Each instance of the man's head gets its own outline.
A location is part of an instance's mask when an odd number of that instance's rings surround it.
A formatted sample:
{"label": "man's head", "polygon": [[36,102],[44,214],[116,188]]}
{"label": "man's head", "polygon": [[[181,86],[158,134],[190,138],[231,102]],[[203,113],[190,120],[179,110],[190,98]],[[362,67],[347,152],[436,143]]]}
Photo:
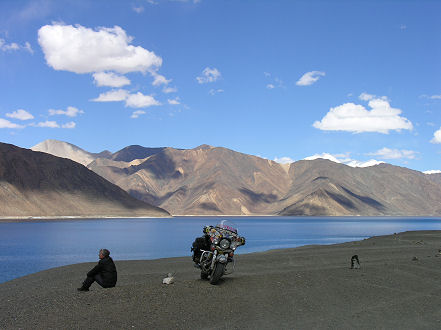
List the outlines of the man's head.
{"label": "man's head", "polygon": [[108,257],[110,255],[110,251],[106,249],[101,249],[99,252],[99,258],[102,259]]}

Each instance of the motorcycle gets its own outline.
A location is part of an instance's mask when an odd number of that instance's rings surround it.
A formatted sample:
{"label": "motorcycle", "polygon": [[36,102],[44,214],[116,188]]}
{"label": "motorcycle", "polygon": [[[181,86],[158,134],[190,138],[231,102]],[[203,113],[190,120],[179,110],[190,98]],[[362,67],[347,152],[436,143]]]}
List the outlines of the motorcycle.
{"label": "motorcycle", "polygon": [[205,226],[203,229],[204,236],[196,239],[191,250],[194,252],[193,259],[195,266],[201,270],[201,279],[205,280],[209,279],[211,284],[216,284],[223,275],[231,274],[234,270],[235,265],[234,254],[237,247],[245,244],[245,238],[238,235],[236,226],[228,220],[224,220],[215,226]]}

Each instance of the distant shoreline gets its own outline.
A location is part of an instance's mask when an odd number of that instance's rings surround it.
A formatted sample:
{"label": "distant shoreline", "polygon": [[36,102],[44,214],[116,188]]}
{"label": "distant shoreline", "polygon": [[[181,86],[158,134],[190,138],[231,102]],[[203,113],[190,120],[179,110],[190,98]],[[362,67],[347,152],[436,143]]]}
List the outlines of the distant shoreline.
{"label": "distant shoreline", "polygon": [[233,218],[284,218],[292,219],[296,218],[313,219],[325,219],[340,218],[351,219],[351,218],[360,220],[363,219],[379,219],[383,218],[388,219],[394,219],[392,218],[401,219],[426,218],[435,220],[438,219],[441,221],[441,216],[425,215],[388,215],[374,216],[352,215],[330,216],[326,215],[320,216],[308,216],[310,215],[297,216],[262,215],[172,215],[168,216],[159,217],[151,216],[18,216],[0,217],[0,223],[19,222],[49,221],[51,220],[55,221],[60,220],[60,221],[67,220],[103,220],[110,219],[108,220],[117,219],[153,219],[184,218],[220,218],[224,217]]}
{"label": "distant shoreline", "polygon": [[149,216],[137,216],[139,217],[133,216],[128,217],[126,216],[28,216],[6,217],[0,217],[0,223],[5,222],[30,222],[42,220],[85,220],[118,219],[151,219],[172,218],[175,216],[168,216],[161,217]]}

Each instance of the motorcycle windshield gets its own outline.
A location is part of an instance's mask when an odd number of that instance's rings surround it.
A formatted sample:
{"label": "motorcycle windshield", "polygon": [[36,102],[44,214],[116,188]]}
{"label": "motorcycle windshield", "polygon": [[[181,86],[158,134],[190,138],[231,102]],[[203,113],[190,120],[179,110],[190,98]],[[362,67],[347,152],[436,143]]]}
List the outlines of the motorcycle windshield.
{"label": "motorcycle windshield", "polygon": [[222,229],[227,230],[233,233],[237,234],[237,226],[232,222],[228,220],[223,220],[217,224],[216,227]]}

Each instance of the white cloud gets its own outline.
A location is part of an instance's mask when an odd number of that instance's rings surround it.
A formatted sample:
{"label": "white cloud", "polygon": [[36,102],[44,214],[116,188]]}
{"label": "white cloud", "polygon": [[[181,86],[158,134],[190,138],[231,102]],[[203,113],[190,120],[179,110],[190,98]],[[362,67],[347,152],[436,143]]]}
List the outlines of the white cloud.
{"label": "white cloud", "polygon": [[25,110],[21,109],[19,109],[11,113],[6,113],[6,115],[7,117],[21,120],[26,120],[33,119],[34,117],[34,116]]}
{"label": "white cloud", "polygon": [[8,44],[4,39],[0,38],[0,50],[3,51],[7,52],[8,51],[12,51],[25,50],[32,54],[34,53],[34,52],[29,42],[25,42],[25,44],[21,46],[18,44],[14,42]]}
{"label": "white cloud", "polygon": [[134,11],[139,14],[143,12],[144,11],[144,7],[142,6],[136,7],[134,4],[132,7],[133,11]]}
{"label": "white cloud", "polygon": [[51,109],[49,110],[49,114],[50,116],[57,115],[65,115],[69,117],[75,117],[79,114],[83,114],[84,112],[84,111],[71,106],[70,106],[65,110],[59,110]]}
{"label": "white cloud", "polygon": [[359,95],[359,99],[365,101],[369,101],[373,99],[374,97],[375,99],[375,95],[369,94],[364,92]]}
{"label": "white cloud", "polygon": [[63,123],[62,128],[72,129],[76,127],[76,123],[74,122],[69,122],[64,124]]}
{"label": "white cloud", "polygon": [[416,157],[417,152],[411,150],[407,150],[401,149],[403,150],[396,149],[392,149],[385,147],[373,153],[368,153],[368,155],[377,156],[383,159],[415,159]]}
{"label": "white cloud", "polygon": [[180,98],[177,98],[173,99],[168,99],[168,103],[171,105],[178,105],[180,104],[179,99]]}
{"label": "white cloud", "polygon": [[24,46],[22,48],[26,50],[30,53],[33,54],[34,52],[29,42],[25,42]]}
{"label": "white cloud", "polygon": [[146,112],[142,110],[136,110],[138,111],[134,111],[131,116],[131,118],[137,119],[135,118],[137,118],[141,115],[145,114]]}
{"label": "white cloud", "polygon": [[294,160],[289,157],[281,157],[279,158],[277,157],[273,160],[276,162],[282,164],[287,164],[295,162],[295,160]]}
{"label": "white cloud", "polygon": [[441,94],[437,94],[439,95],[422,95],[419,97],[429,99],[433,99],[438,100],[436,99],[441,99]]}
{"label": "white cloud", "polygon": [[314,122],[313,126],[321,130],[346,131],[358,133],[365,132],[376,132],[388,134],[390,129],[399,131],[403,129],[409,130],[413,130],[413,125],[407,118],[399,116],[402,111],[396,108],[392,108],[387,100],[377,98],[369,101],[368,105],[372,110],[367,110],[364,106],[351,103],[347,103],[330,109],[328,113],[319,121]]}
{"label": "white cloud", "polygon": [[370,159],[372,160],[364,161],[365,162],[362,161],[352,160],[346,163],[345,164],[351,167],[368,167],[378,165],[384,163],[383,161],[378,161],[374,159]]}
{"label": "white cloud", "polygon": [[112,102],[125,101],[125,107],[140,108],[160,105],[162,104],[153,97],[154,96],[149,95],[145,95],[140,92],[135,94],[131,94],[126,90],[121,89],[117,90],[113,90],[99,95],[98,98],[93,99],[92,101],[99,102]]}
{"label": "white cloud", "polygon": [[273,89],[276,87],[272,84],[267,84],[266,87],[268,89]]}
{"label": "white cloud", "polygon": [[152,72],[152,74],[154,78],[154,80],[152,84],[153,86],[166,85],[172,81],[170,80],[172,79],[168,80],[163,76],[159,74],[155,73],[157,72]]}
{"label": "white cloud", "polygon": [[436,174],[441,173],[441,170],[427,170],[429,171],[425,171],[422,173],[427,174]]}
{"label": "white cloud", "polygon": [[373,94],[369,94],[364,92],[359,95],[359,99],[363,101],[368,101],[376,99],[384,100],[385,101],[390,102],[389,98],[386,96],[382,96],[380,97]]}
{"label": "white cloud", "polygon": [[126,77],[121,75],[116,74],[112,72],[99,72],[93,74],[94,81],[97,86],[98,86],[121,87],[126,85],[130,85],[131,81]]}
{"label": "white cloud", "polygon": [[214,82],[220,78],[221,77],[221,73],[216,68],[212,68],[206,67],[203,71],[201,76],[196,77],[196,79],[198,82],[200,84],[212,82]]}
{"label": "white cloud", "polygon": [[125,31],[119,26],[115,26],[112,28],[101,27],[94,30],[80,25],[65,25],[58,23],[54,23],[51,25],[46,25],[40,28],[38,32],[38,41],[44,53],[47,64],[56,70],[63,70],[78,73],[91,73],[109,71],[114,71],[123,74],[131,72],[149,72],[154,71],[162,65],[162,59],[156,55],[140,46],[135,46],[131,45],[133,38],[127,35]]}
{"label": "white cloud", "polygon": [[177,88],[175,87],[164,87],[162,91],[166,94],[173,93],[177,92]]}
{"label": "white cloud", "polygon": [[321,159],[325,159],[338,163],[344,164],[351,167],[367,167],[374,166],[385,162],[374,160],[376,159],[371,159],[367,161],[360,161],[351,159],[348,154],[335,154],[335,155],[327,153],[323,153],[321,154],[315,154],[315,155],[304,158],[306,160],[313,160],[321,158]]}
{"label": "white cloud", "polygon": [[129,92],[125,90],[121,89],[117,89],[119,90],[113,90],[103,93],[102,93],[96,98],[91,101],[100,102],[113,102],[122,101],[126,100],[129,94]]}
{"label": "white cloud", "polygon": [[210,95],[214,95],[219,93],[223,93],[225,91],[222,89],[211,89],[209,92]]}
{"label": "white cloud", "polygon": [[23,128],[26,126],[16,124],[11,122],[8,120],[1,118],[0,119],[0,128],[5,128],[18,129]]}
{"label": "white cloud", "polygon": [[323,153],[321,154],[317,154],[304,158],[304,160],[309,160],[322,159],[326,159],[337,163],[341,163],[334,155],[327,153]]}
{"label": "white cloud", "polygon": [[32,126],[39,127],[57,128],[61,127],[59,125],[56,121],[46,121],[44,122],[40,122],[37,124],[32,125]]}
{"label": "white cloud", "polygon": [[317,71],[312,71],[304,74],[296,83],[296,85],[301,86],[306,86],[311,85],[320,79],[320,77],[325,76],[325,72]]}
{"label": "white cloud", "polygon": [[145,95],[140,92],[139,92],[135,94],[129,94],[129,95],[126,100],[126,105],[127,107],[138,108],[143,108],[153,106],[161,105],[161,103],[156,100],[153,96],[149,95]]}
{"label": "white cloud", "polygon": [[434,136],[432,140],[429,142],[436,144],[440,144],[441,142],[441,126],[440,129],[434,132]]}

